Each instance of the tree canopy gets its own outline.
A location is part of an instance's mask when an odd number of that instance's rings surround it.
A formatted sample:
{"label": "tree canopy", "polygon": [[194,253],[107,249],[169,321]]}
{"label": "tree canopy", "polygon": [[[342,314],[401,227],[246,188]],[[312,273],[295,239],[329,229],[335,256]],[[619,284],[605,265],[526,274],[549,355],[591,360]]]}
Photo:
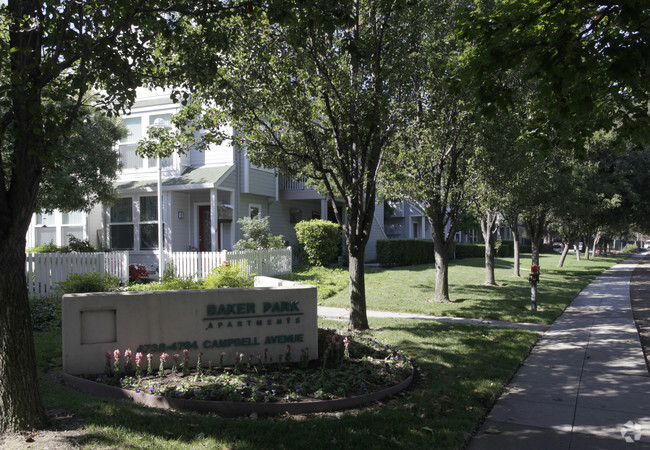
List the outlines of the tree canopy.
{"label": "tree canopy", "polygon": [[120,167],[119,153],[114,150],[114,144],[126,135],[126,130],[117,119],[108,117],[100,110],[90,107],[83,107],[79,113],[79,121],[75,122],[70,135],[57,150],[59,157],[53,159],[52,163],[44,167],[42,180],[35,210],[50,211],[57,209],[62,211],[89,210],[94,204],[109,204],[113,202],[116,194],[113,185]]}
{"label": "tree canopy", "polygon": [[466,76],[479,81],[481,101],[488,108],[507,107],[514,102],[510,88],[501,84],[493,75],[509,69],[519,69],[524,80],[535,81],[538,85],[537,93],[533,98],[528,131],[543,137],[548,130],[556,130],[555,138],[578,144],[577,148],[597,130],[616,127],[622,137],[637,144],[647,142],[647,130],[649,125],[648,106],[650,91],[650,7],[644,2],[633,0],[606,3],[587,0],[532,1],[503,0],[495,2],[484,2],[468,7],[459,17],[466,36],[476,42]]}
{"label": "tree canopy", "polygon": [[[226,122],[236,131],[232,141],[255,163],[276,168],[287,174],[306,177],[320,185],[331,202],[343,201],[345,213],[340,217],[337,207],[333,208],[345,235],[350,262],[350,328],[367,329],[364,277],[364,255],[374,218],[377,176],[400,119],[398,112],[399,101],[409,67],[404,57],[409,51],[410,24],[414,10],[410,4],[395,0],[362,0],[338,4],[327,1],[314,1],[305,15],[300,15],[288,25],[271,23],[266,16],[254,21],[241,17],[233,18],[228,28],[229,42],[228,53],[214,52],[206,57],[208,61],[218,60],[218,64],[209,65],[189,54],[183,54],[196,68],[187,74],[196,85],[189,108],[201,108],[201,116],[213,123],[198,141],[227,138],[215,128]],[[159,136],[168,150],[185,139],[171,132]],[[186,128],[181,126],[179,132],[186,134]]]}

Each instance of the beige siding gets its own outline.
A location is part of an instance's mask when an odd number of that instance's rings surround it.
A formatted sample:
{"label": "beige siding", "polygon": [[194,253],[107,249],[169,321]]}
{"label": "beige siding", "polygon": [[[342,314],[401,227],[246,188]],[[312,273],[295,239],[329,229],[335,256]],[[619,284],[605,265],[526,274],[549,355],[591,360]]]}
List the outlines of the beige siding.
{"label": "beige siding", "polygon": [[[190,195],[185,193],[173,192],[172,195],[171,227],[173,232],[172,235],[172,251],[187,251],[191,245],[190,240],[191,212],[190,199]],[[178,219],[178,212],[183,211],[184,219]]]}
{"label": "beige siding", "polygon": [[249,192],[252,194],[262,195],[275,198],[276,192],[276,178],[273,172],[252,168],[249,168]]}

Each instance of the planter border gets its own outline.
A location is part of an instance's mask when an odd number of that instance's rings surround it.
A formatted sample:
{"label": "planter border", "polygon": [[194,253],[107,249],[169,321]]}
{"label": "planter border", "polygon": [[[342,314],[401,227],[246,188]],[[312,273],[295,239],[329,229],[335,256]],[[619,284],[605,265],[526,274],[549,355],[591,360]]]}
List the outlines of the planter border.
{"label": "planter border", "polygon": [[120,388],[103,384],[68,374],[62,374],[64,384],[89,394],[97,396],[115,399],[128,399],[140,405],[162,409],[191,410],[202,412],[212,412],[228,417],[246,416],[252,413],[271,415],[288,413],[293,415],[297,414],[332,411],[349,409],[393,395],[407,388],[413,380],[414,370],[411,365],[411,374],[404,380],[397,384],[373,393],[333,400],[310,400],[301,402],[281,403],[236,402],[220,401],[194,400],[151,395],[143,392],[138,393]]}

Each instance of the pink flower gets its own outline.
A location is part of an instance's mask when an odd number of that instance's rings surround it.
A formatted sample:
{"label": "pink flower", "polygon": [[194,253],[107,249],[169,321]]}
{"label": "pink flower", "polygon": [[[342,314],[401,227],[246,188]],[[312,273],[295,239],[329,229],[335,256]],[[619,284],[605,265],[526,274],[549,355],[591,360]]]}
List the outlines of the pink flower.
{"label": "pink flower", "polygon": [[166,353],[162,353],[160,356],[160,360],[161,362],[165,362],[168,358],[170,356]]}
{"label": "pink flower", "polygon": [[117,361],[119,361],[121,357],[121,353],[119,349],[115,349],[113,353],[114,359]]}
{"label": "pink flower", "polygon": [[146,356],[148,361],[150,362],[152,360],[153,356],[153,354],[149,353]]}
{"label": "pink flower", "polygon": [[130,360],[132,356],[132,351],[130,349],[126,349],[124,353],[124,357],[128,360]]}
{"label": "pink flower", "polygon": [[110,361],[111,359],[111,353],[108,351],[106,351],[105,354],[106,359]]}
{"label": "pink flower", "polygon": [[349,340],[347,336],[343,339],[345,340],[343,341],[346,348],[348,348],[349,344]]}
{"label": "pink flower", "polygon": [[185,349],[183,351],[183,360],[185,361],[189,361],[189,350]]}
{"label": "pink flower", "polygon": [[136,364],[140,364],[142,360],[143,356],[144,355],[140,352],[137,352],[135,356],[135,360]]}

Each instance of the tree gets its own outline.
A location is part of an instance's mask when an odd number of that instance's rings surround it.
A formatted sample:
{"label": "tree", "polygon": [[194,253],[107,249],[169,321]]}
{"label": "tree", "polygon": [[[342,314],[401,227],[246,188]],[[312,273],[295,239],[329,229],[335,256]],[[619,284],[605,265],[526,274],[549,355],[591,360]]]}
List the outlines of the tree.
{"label": "tree", "polygon": [[257,217],[253,218],[245,217],[238,220],[238,223],[241,225],[244,238],[240,240],[234,245],[237,250],[278,249],[285,248],[282,235],[276,236],[271,233],[270,229],[269,218],[265,217],[261,218]]}
{"label": "tree", "polygon": [[467,206],[468,162],[477,144],[476,135],[478,131],[474,92],[470,85],[457,87],[458,74],[463,65],[463,57],[467,43],[457,36],[454,29],[454,12],[461,2],[449,1],[445,2],[425,2],[421,14],[410,24],[414,34],[414,48],[410,53],[409,92],[403,99],[406,126],[400,132],[395,142],[397,156],[386,164],[382,181],[387,197],[403,198],[419,206],[427,217],[431,228],[434,245],[436,274],[434,301],[449,301],[448,282],[448,258],[460,217]]}
{"label": "tree", "polygon": [[62,211],[89,210],[94,204],[110,204],[116,198],[113,184],[120,166],[119,153],[114,150],[114,144],[125,136],[127,132],[117,119],[108,117],[100,110],[90,107],[84,107],[79,112],[79,120],[75,122],[70,135],[56,151],[57,155],[43,170],[43,176],[35,209],[42,211],[50,211],[57,209]]}
{"label": "tree", "polygon": [[[355,0],[339,4],[327,1],[314,1],[311,9],[290,26],[274,25],[265,20],[249,21],[239,18],[233,20],[228,32],[231,38],[228,52],[194,56],[188,53],[180,56],[197,68],[194,80],[199,86],[193,94],[194,107],[207,122],[213,118],[209,133],[202,134],[199,139],[222,138],[215,127],[229,122],[236,132],[232,140],[255,163],[278,168],[283,173],[307,177],[319,186],[333,205],[338,199],[344,203],[344,215],[333,208],[345,236],[349,259],[350,287],[350,329],[367,329],[364,269],[365,248],[369,238],[377,200],[377,175],[398,123],[395,104],[399,101],[404,78],[408,70],[404,55],[408,53],[410,4],[396,0]],[[164,133],[159,137],[171,152],[177,143],[184,141],[184,127],[178,127],[179,133]],[[218,60],[218,64],[204,64],[204,60]],[[188,120],[197,114],[187,114]]]}
{"label": "tree", "polygon": [[620,138],[639,144],[648,142],[647,131],[650,120],[647,109],[650,92],[650,81],[647,75],[650,68],[650,9],[643,1],[625,0],[618,2],[596,2],[589,0],[547,2],[538,0],[522,3],[516,1],[504,0],[495,3],[492,9],[468,8],[460,19],[466,35],[477,42],[467,75],[473,77],[482,73],[480,95],[485,102],[502,106],[512,103],[512,92],[495,82],[491,75],[496,71],[516,68],[522,72],[522,79],[534,81],[539,88],[531,99],[532,105],[528,131],[541,137],[550,128],[555,129],[564,141],[580,151],[583,142],[599,129],[609,129],[614,123]]}
{"label": "tree", "polygon": [[[135,97],[135,88],[144,84],[145,76],[155,83],[157,66],[154,62],[153,39],[165,36],[181,40],[185,22],[204,20],[218,27],[218,18],[236,11],[236,4],[232,4],[161,0],[115,0],[109,4],[90,0],[83,2],[20,0],[9,0],[0,7],[0,49],[5,56],[0,64],[0,106],[4,112],[0,118],[0,234],[0,381],[0,431],[39,428],[46,420],[39,393],[25,275],[25,236],[37,203],[39,188],[45,172],[56,166],[55,159],[61,157],[61,147],[78,123],[86,95],[92,88],[102,93],[96,105],[114,114],[131,104]],[[223,35],[214,34],[209,42],[215,47],[225,44]]]}

